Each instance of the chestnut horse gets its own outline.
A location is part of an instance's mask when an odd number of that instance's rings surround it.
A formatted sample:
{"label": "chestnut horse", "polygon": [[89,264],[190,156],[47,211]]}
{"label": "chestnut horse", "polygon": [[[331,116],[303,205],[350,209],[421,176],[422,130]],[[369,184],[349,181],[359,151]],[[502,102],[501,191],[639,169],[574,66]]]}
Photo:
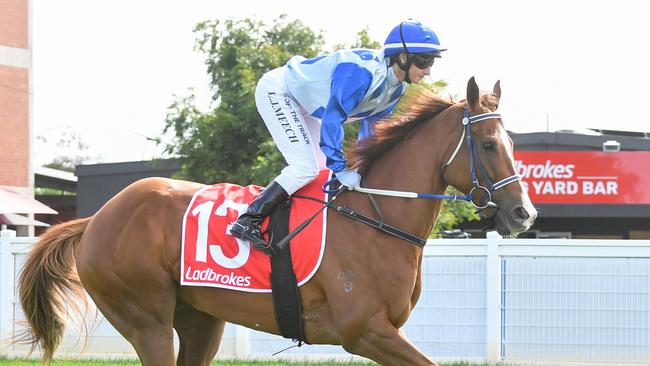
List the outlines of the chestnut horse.
{"label": "chestnut horse", "polygon": [[[261,331],[278,334],[271,294],[241,292],[218,288],[180,286],[181,222],[192,195],[203,186],[197,183],[159,178],[147,178],[132,184],[107,202],[94,216],[54,226],[41,237],[30,252],[19,281],[20,300],[28,321],[27,341],[41,346],[44,362],[48,363],[61,339],[65,324],[63,314],[72,295],[84,298],[85,289],[103,315],[134,347],[143,365],[208,365],[217,353],[226,321]],[[328,210],[325,252],[316,276],[300,288],[306,339],[311,344],[341,344],[346,351],[371,359],[382,365],[436,365],[433,361],[414,346],[400,330],[418,300],[421,288],[422,248],[337,214],[334,210]],[[425,92],[418,92],[404,101],[405,108],[378,127],[374,140],[361,146],[353,158],[363,175],[365,187],[443,194],[449,185],[468,193],[474,186],[469,164],[484,165],[477,177],[482,183],[516,176],[512,142],[495,112],[501,92],[498,82],[492,93],[481,96],[473,77],[467,84],[467,100],[456,104]],[[528,229],[537,215],[520,181],[515,179],[492,193],[493,204],[480,214],[491,219],[500,234],[516,234]],[[381,196],[376,198],[387,223],[424,238],[429,234],[442,206],[442,201]],[[337,202],[371,215],[375,211],[366,194],[347,191],[338,196]],[[488,118],[469,128],[480,162],[462,147],[466,130],[462,123],[465,110],[472,116],[487,113]],[[174,355],[172,329],[177,331],[180,343],[178,358]],[[353,291],[340,280],[342,274],[352,275]]]}

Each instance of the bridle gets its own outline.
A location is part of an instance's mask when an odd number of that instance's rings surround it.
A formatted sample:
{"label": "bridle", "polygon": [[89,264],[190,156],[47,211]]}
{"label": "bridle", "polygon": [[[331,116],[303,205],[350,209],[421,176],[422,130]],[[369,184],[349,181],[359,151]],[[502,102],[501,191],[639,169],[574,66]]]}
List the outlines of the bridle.
{"label": "bridle", "polygon": [[[461,149],[464,139],[468,150],[470,173],[473,187],[467,195],[449,195],[409,192],[357,187],[349,189],[363,193],[408,198],[442,199],[443,200],[464,200],[469,202],[479,210],[489,207],[498,208],[497,204],[491,201],[493,192],[521,179],[520,175],[516,174],[496,182],[491,180],[480,158],[475,144],[471,134],[471,125],[489,119],[501,118],[501,113],[491,112],[470,116],[469,110],[466,106],[463,111],[462,126],[462,133],[459,141],[453,153],[445,165],[445,168],[450,165]],[[323,185],[323,190],[329,194],[333,194],[345,188],[344,185],[335,189],[326,188],[338,179],[334,178]],[[481,185],[476,172],[474,161],[476,161],[486,185]],[[473,199],[474,195],[481,191],[485,193],[477,204]]]}
{"label": "bridle", "polygon": [[[373,195],[379,195],[409,198],[417,198],[455,200],[464,200],[469,202],[480,211],[488,207],[498,208],[497,204],[491,201],[493,192],[521,179],[520,175],[516,174],[496,182],[492,181],[479,157],[477,149],[471,134],[471,128],[472,124],[491,119],[498,119],[502,117],[499,113],[491,112],[470,116],[469,109],[465,106],[462,121],[462,135],[454,151],[444,167],[449,166],[457,155],[465,139],[468,151],[470,171],[473,187],[467,195],[446,195],[387,190],[356,187],[347,189],[367,193],[379,219],[378,220],[345,206],[335,205],[333,201],[346,187],[341,185],[335,189],[326,188],[338,179],[332,179],[323,185],[323,191],[332,195],[329,201],[324,203],[323,207],[313,216],[302,224],[281,242],[283,246],[287,244],[289,239],[299,232],[323,209],[327,207],[333,208],[340,214],[375,228],[386,233],[408,241],[420,247],[426,245],[427,240],[388,224],[384,222],[384,217]],[[486,185],[481,185],[476,172],[474,161],[478,167]],[[478,203],[474,202],[473,195],[479,191],[485,192]]]}
{"label": "bridle", "polygon": [[[483,113],[474,116],[470,116],[469,110],[466,106],[463,111],[462,126],[462,134],[454,151],[444,167],[446,167],[450,165],[459,152],[464,139],[468,150],[469,166],[473,186],[468,195],[471,198],[476,191],[477,195],[480,191],[486,192],[478,203],[471,200],[471,202],[478,210],[487,208],[488,206],[497,207],[496,204],[491,201],[492,193],[497,190],[513,182],[521,180],[521,175],[515,174],[499,181],[493,182],[490,178],[480,158],[471,133],[471,128],[472,124],[491,119],[500,119],[502,114],[494,112]],[[476,172],[474,161],[478,167],[486,185],[481,185]]]}

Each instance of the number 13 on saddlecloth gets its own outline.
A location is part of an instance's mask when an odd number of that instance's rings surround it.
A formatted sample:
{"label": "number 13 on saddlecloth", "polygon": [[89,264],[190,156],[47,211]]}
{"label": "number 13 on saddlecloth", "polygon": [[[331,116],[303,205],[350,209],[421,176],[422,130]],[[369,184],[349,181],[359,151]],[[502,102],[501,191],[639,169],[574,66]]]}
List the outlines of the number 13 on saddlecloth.
{"label": "number 13 on saddlecloth", "polygon": [[[242,267],[248,260],[250,253],[250,242],[233,237],[229,233],[232,224],[228,225],[225,230],[225,234],[229,237],[236,240],[238,247],[238,253],[233,257],[229,257],[225,255],[220,244],[208,245],[209,223],[215,202],[211,201],[206,201],[195,207],[192,211],[193,217],[198,215],[197,226],[196,249],[195,260],[201,262],[207,262],[207,253],[209,248],[210,255],[213,260],[222,267],[232,269]],[[214,211],[214,216],[227,217],[227,209],[232,209],[238,212],[238,215],[246,211],[248,204],[237,203],[227,199]]]}

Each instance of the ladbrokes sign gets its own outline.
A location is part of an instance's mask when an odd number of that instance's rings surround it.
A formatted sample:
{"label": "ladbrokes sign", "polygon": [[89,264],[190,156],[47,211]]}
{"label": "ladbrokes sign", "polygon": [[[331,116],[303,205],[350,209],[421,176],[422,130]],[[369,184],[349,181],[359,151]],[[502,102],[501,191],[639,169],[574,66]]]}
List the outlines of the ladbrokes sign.
{"label": "ladbrokes sign", "polygon": [[523,151],[515,153],[517,173],[523,177],[524,184],[533,203],[562,204],[650,204],[650,152],[619,152],[615,153],[595,152],[562,152],[558,151],[548,152],[531,152]]}

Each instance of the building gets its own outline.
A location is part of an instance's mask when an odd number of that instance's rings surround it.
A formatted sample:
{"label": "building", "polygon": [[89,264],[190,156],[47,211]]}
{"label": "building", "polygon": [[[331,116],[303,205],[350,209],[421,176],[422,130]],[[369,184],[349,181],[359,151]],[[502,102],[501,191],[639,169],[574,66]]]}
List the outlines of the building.
{"label": "building", "polygon": [[181,169],[180,164],[177,160],[170,159],[168,160],[138,161],[133,162],[111,163],[84,165],[80,165],[76,167],[76,175],[78,179],[77,186],[77,217],[87,217],[92,215],[98,211],[106,202],[130,184],[140,179],[148,177],[170,177]]}
{"label": "building", "polygon": [[[577,133],[570,131],[561,131],[553,133],[539,133],[511,134],[515,145],[516,168],[528,187],[529,196],[539,212],[538,219],[530,232],[524,233],[521,237],[549,238],[554,237],[616,239],[650,239],[650,171],[647,167],[650,160],[650,135],[646,133],[624,132],[608,130],[592,130],[587,133]],[[476,237],[482,236],[481,223],[471,222],[463,224],[462,228]]]}
{"label": "building", "polygon": [[0,173],[0,185],[28,195],[33,195],[33,169],[30,157],[30,145],[32,126],[32,97],[31,62],[32,58],[31,45],[30,8],[32,2],[28,0],[8,0],[0,2],[0,162],[2,166]]}
{"label": "building", "polygon": [[[74,173],[45,167],[36,167],[34,175],[36,191],[35,197],[38,201],[43,203],[59,213],[55,215],[47,215],[41,214],[35,215],[35,219],[51,225],[75,219],[77,216],[76,200],[77,184],[77,178]],[[36,229],[36,235],[42,233],[44,229]]]}
{"label": "building", "polygon": [[32,106],[33,102],[32,73],[31,0],[5,0],[0,3],[0,167],[0,187],[4,191],[1,213],[0,224],[8,224],[17,230],[19,235],[33,235],[33,225],[45,225],[28,217],[19,215],[39,212],[52,214],[56,212],[33,200],[34,190],[34,180],[31,145],[33,127]]}

